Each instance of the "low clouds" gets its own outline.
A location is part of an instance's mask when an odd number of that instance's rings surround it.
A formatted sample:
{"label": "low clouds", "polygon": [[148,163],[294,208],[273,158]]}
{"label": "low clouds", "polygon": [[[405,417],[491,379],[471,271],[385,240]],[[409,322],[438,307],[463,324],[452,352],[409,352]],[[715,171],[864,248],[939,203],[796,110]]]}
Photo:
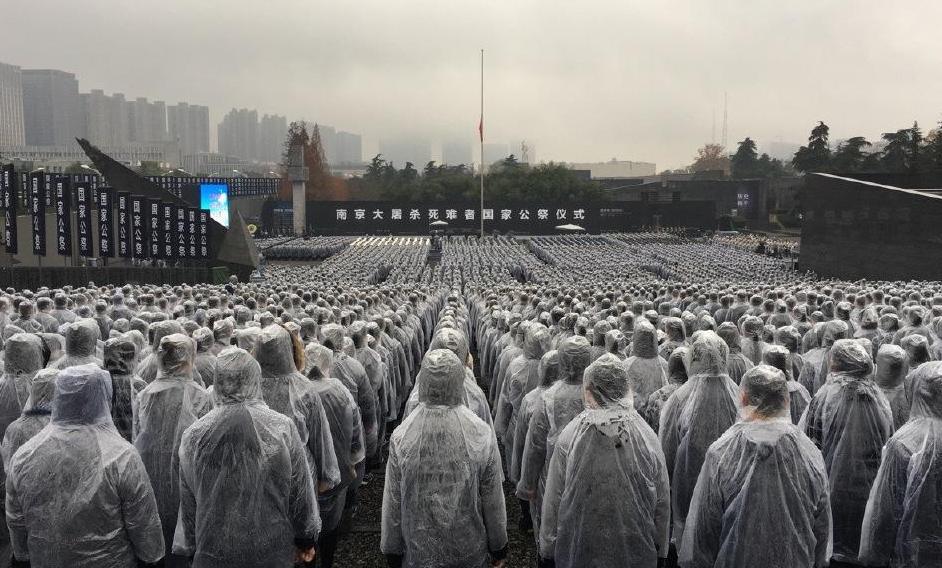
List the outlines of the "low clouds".
{"label": "low clouds", "polygon": [[0,35],[0,60],[27,67],[53,67],[77,73],[83,92],[94,88],[174,102],[182,100],[211,106],[213,127],[231,107],[245,107],[318,121],[365,134],[365,151],[373,151],[379,139],[401,135],[474,139],[477,122],[479,48],[486,48],[487,136],[494,141],[532,140],[540,159],[582,161],[612,158],[656,161],[660,169],[690,162],[697,146],[710,140],[714,107],[720,136],[723,92],[729,92],[729,141],[749,136],[763,143],[777,140],[802,142],[817,119],[830,123],[834,139],[860,134],[874,138],[884,131],[905,127],[917,118],[927,131],[942,117],[942,74],[938,73],[942,42],[936,28],[942,17],[942,4],[929,1],[893,3],[847,0],[840,2],[709,1],[671,2],[520,0],[486,1],[433,1],[189,0],[6,0],[3,7],[19,22]]}

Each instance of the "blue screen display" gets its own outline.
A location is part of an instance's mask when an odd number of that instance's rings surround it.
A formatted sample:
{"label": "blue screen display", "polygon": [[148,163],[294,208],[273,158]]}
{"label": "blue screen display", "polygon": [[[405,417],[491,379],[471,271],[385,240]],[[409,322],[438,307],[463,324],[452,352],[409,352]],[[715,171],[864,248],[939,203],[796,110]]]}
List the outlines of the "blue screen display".
{"label": "blue screen display", "polygon": [[209,209],[211,218],[228,229],[229,226],[229,210],[228,197],[229,189],[227,184],[200,184],[200,209]]}

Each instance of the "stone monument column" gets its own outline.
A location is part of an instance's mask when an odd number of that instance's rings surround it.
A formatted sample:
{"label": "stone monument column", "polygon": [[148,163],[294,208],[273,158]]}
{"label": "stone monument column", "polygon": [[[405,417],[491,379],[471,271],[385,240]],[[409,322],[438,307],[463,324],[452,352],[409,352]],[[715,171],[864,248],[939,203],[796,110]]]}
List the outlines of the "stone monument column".
{"label": "stone monument column", "polygon": [[303,235],[306,231],[306,181],[308,178],[308,170],[304,165],[302,146],[293,146],[289,152],[289,164],[287,174],[292,186],[293,226],[293,231],[295,235]]}

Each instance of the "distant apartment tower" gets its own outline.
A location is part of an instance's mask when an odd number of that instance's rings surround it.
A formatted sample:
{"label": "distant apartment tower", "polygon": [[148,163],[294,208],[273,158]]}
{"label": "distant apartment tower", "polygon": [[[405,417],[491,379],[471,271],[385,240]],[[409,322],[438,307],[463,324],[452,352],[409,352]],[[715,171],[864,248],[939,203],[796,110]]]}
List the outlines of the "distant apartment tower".
{"label": "distant apartment tower", "polygon": [[454,166],[461,165],[472,166],[472,148],[470,142],[450,141],[442,143],[442,153],[441,162],[446,165]]}
{"label": "distant apartment tower", "polygon": [[223,119],[218,126],[218,143],[219,153],[251,160],[257,160],[259,131],[258,114],[256,110],[240,109],[232,109]]}
{"label": "distant apartment tower", "polygon": [[391,139],[387,140],[381,140],[379,146],[379,152],[386,161],[391,163],[397,168],[403,168],[407,162],[411,162],[417,170],[422,170],[431,159],[431,149],[429,141],[420,139]]}
{"label": "distant apartment tower", "polygon": [[0,148],[25,145],[25,133],[23,105],[22,73],[18,66],[0,63]]}
{"label": "distant apartment tower", "polygon": [[162,142],[168,140],[166,104],[162,101],[149,102],[147,98],[139,97],[132,101],[128,101],[127,106],[128,112],[129,138],[130,142]]}
{"label": "distant apartment tower", "polygon": [[36,146],[62,146],[75,144],[75,138],[84,135],[84,114],[78,88],[78,81],[73,74],[51,69],[22,69],[21,74],[22,83],[25,144]]}
{"label": "distant apartment tower", "polygon": [[258,147],[258,160],[263,162],[278,163],[281,161],[282,157],[283,148],[287,134],[287,120],[285,116],[273,115],[266,114],[260,119],[258,130],[259,134]]}
{"label": "distant apartment tower", "polygon": [[86,136],[91,143],[101,147],[113,147],[127,144],[129,140],[129,120],[127,102],[123,94],[117,93],[108,96],[101,89],[95,89],[90,92],[81,95],[84,107]]}
{"label": "distant apartment tower", "polygon": [[193,105],[182,102],[167,107],[168,129],[169,138],[178,144],[181,154],[209,153],[209,110],[207,106]]}

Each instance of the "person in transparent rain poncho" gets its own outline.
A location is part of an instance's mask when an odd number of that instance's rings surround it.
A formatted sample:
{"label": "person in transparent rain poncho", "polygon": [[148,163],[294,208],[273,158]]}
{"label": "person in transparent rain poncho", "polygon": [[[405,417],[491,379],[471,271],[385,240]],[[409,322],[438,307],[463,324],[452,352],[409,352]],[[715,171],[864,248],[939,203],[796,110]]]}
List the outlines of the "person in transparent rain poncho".
{"label": "person in transparent rain poncho", "polygon": [[216,355],[211,352],[211,349],[214,344],[214,336],[211,330],[204,327],[196,329],[192,334],[192,337],[196,343],[197,349],[194,365],[205,387],[208,388],[214,384],[216,363]]}
{"label": "person in transparent rain poncho", "polygon": [[623,364],[627,370],[634,397],[633,401],[635,408],[640,410],[646,403],[650,395],[667,385],[668,369],[667,361],[657,353],[657,336],[655,328],[646,322],[641,322],[635,325],[631,347],[631,355]]}
{"label": "person in transparent rain poncho", "polygon": [[698,333],[689,353],[688,380],[669,397],[662,410],[658,432],[671,480],[673,527],[672,540],[677,547],[681,541],[690,501],[708,448],[736,421],[738,413],[737,403],[738,388],[726,372],[726,360],[728,349],[725,342],[714,332],[704,331]]}
{"label": "person in transparent rain poncho", "polygon": [[329,376],[339,379],[348,389],[357,401],[363,426],[364,438],[366,445],[366,455],[368,459],[375,455],[378,450],[378,400],[363,366],[355,359],[344,353],[344,331],[342,327],[336,324],[330,324],[322,327],[323,340],[322,344],[332,350],[333,358]]}
{"label": "person in transparent rain poncho", "polygon": [[860,560],[871,566],[887,566],[910,568],[942,565],[942,513],[938,491],[942,484],[942,361],[923,364],[914,374],[914,397],[909,421],[894,434],[883,448],[881,464],[869,495],[863,520],[860,549]]}
{"label": "person in transparent rain poncho", "polygon": [[789,361],[789,351],[780,345],[772,345],[767,348],[763,356],[764,364],[778,369],[783,372],[786,378],[789,395],[789,412],[793,424],[797,425],[801,418],[811,399],[811,396],[805,388],[795,380],[792,374],[793,368]]}
{"label": "person in transparent rain poncho", "polygon": [[49,424],[52,412],[52,403],[55,392],[55,381],[60,371],[53,369],[43,369],[37,373],[30,384],[30,393],[20,417],[7,427],[0,450],[3,459],[4,471],[8,469],[13,456],[21,446]]}
{"label": "person in transparent rain poncho", "polygon": [[105,368],[110,374],[112,378],[113,396],[111,408],[112,418],[115,425],[120,434],[128,441],[132,441],[134,410],[137,404],[137,395],[147,387],[146,383],[135,375],[137,351],[135,344],[128,337],[116,337],[105,342],[104,351],[104,358]]}
{"label": "person in transparent rain poncho", "polygon": [[153,490],[139,453],[115,431],[110,414],[111,382],[108,372],[88,363],[63,370],[57,376],[50,424],[19,448],[10,461],[6,488],[7,518],[15,562],[35,567],[122,568],[155,565],[165,556],[165,546]]}
{"label": "person in transparent rain poncho", "polygon": [[96,355],[100,331],[96,322],[89,318],[75,320],[75,321],[64,326],[65,348],[65,355],[54,365],[58,369],[64,369],[71,366],[82,365],[90,363],[101,366],[102,360]]}
{"label": "person in transparent rain poncho", "polygon": [[[191,338],[181,334],[171,334],[162,338],[155,354],[158,365],[157,378],[138,394],[138,407],[134,417],[133,437],[135,447],[139,451],[154,489],[168,555],[172,544],[179,506],[179,444],[184,431],[213,408],[210,395],[190,378],[195,354],[195,344]],[[167,557],[168,565],[181,565],[181,559]]]}
{"label": "person in transparent rain poncho", "polygon": [[29,386],[34,377],[44,366],[44,357],[43,342],[37,334],[17,333],[7,339],[4,345],[4,369],[0,384],[0,439],[9,425],[19,418],[30,392]]}
{"label": "person in transparent rain poncho", "polygon": [[667,557],[670,525],[670,493],[668,475],[662,451],[656,435],[634,408],[628,373],[618,359],[605,354],[585,370],[583,387],[586,409],[565,427],[558,438],[548,473],[542,509],[539,552],[542,566],[565,567],[654,566]]}
{"label": "person in transparent rain poncho", "polygon": [[874,375],[874,380],[888,401],[893,415],[895,430],[900,428],[909,420],[911,404],[910,395],[907,391],[905,381],[909,370],[907,356],[905,350],[897,345],[889,344],[884,344],[879,349],[876,356],[876,367]]}
{"label": "person in transparent rain poncho", "polygon": [[382,509],[381,549],[390,566],[420,567],[431,566],[474,567],[503,566],[506,553],[507,539],[502,467],[496,437],[492,429],[463,405],[465,364],[451,350],[437,349],[429,352],[423,361],[417,383],[420,390],[420,406],[391,434]]}
{"label": "person in transparent rain poncho", "polygon": [[791,421],[789,406],[791,398],[785,374],[779,369],[763,364],[748,371],[740,384],[739,397],[742,420],[733,425],[709,448],[694,491],[679,553],[679,565],[683,568],[704,568],[718,566],[755,566],[822,567],[827,565],[831,554],[831,512],[826,469],[821,452]]}
{"label": "person in transparent rain poncho", "polygon": [[559,379],[542,393],[534,402],[521,462],[520,479],[517,485],[516,496],[520,499],[527,500],[533,513],[533,533],[538,536],[540,529],[540,517],[547,474],[558,437],[567,424],[585,409],[582,391],[583,373],[588,365],[591,354],[589,342],[582,336],[572,336],[559,342],[557,352],[559,359]]}
{"label": "person in transparent rain poncho", "polygon": [[333,557],[341,535],[340,527],[345,507],[345,502],[348,490],[358,478],[358,467],[365,460],[365,450],[361,420],[356,402],[347,388],[337,379],[329,376],[333,354],[329,349],[319,344],[312,343],[305,348],[307,373],[313,387],[320,397],[328,421],[340,475],[340,483],[335,487],[319,495],[318,500],[322,522],[322,530],[318,543],[318,553],[321,566],[329,568],[333,565]]}
{"label": "person in transparent rain poncho", "polygon": [[291,337],[288,331],[279,325],[272,324],[262,330],[255,356],[261,367],[261,378],[260,383],[261,395],[268,407],[292,419],[303,443],[308,450],[312,474],[319,492],[324,492],[336,486],[340,481],[340,474],[325,412],[319,396],[309,381],[297,368],[303,368],[303,348],[299,339]]}
{"label": "person in transparent rain poncho", "polygon": [[173,548],[174,553],[191,559],[193,567],[292,567],[297,562],[311,562],[321,525],[314,484],[308,462],[307,452],[292,419],[268,407],[262,399],[259,364],[244,350],[232,346],[219,352],[213,396],[217,406],[185,431],[180,446],[180,515]]}
{"label": "person in transparent rain poncho", "polygon": [[689,358],[689,346],[679,346],[672,351],[668,361],[668,383],[650,395],[644,406],[638,411],[656,433],[659,431],[661,413],[665,403],[678,388],[687,382],[688,378],[687,365]]}
{"label": "person in transparent rain poncho", "polygon": [[822,386],[812,399],[798,427],[822,450],[829,479],[833,520],[833,551],[832,564],[841,563],[857,564],[862,522],[869,492],[879,466],[881,449],[893,433],[893,415],[886,397],[872,379],[873,367],[872,359],[866,349],[854,340],[842,339],[834,343],[830,351],[830,365],[828,375]]}
{"label": "person in transparent rain poncho", "polygon": [[[464,385],[465,395],[464,402],[472,411],[476,415],[493,428],[490,409],[485,395],[474,379],[473,372],[466,364]],[[460,360],[465,362],[469,361],[469,348],[466,337],[460,331],[449,328],[438,329],[433,338],[429,349],[448,349],[455,353]],[[410,395],[404,410],[404,417],[408,416],[418,405],[420,401],[419,396],[421,391],[415,387]]]}
{"label": "person in transparent rain poncho", "polygon": [[501,440],[505,448],[513,448],[518,413],[523,397],[539,384],[539,370],[540,360],[549,347],[550,343],[550,337],[547,329],[542,324],[533,324],[527,328],[522,355],[513,360],[508,367],[507,378],[503,384],[503,392],[499,395],[494,424],[496,433]]}
{"label": "person in transparent rain poncho", "polygon": [[[508,478],[515,487],[521,479],[521,470],[524,450],[533,410],[539,397],[559,379],[559,357],[556,349],[548,352],[541,357],[538,368],[539,385],[525,395],[521,402],[516,421],[516,431],[514,437],[514,444],[511,451]],[[521,512],[520,523],[521,530],[525,531],[532,530],[534,519],[539,516],[539,511],[532,511],[528,500],[517,497]],[[534,538],[539,539],[537,533]]]}
{"label": "person in transparent rain poncho", "polygon": [[727,370],[730,377],[738,386],[743,375],[755,365],[747,356],[742,353],[741,336],[736,325],[730,322],[724,322],[718,326],[716,332],[724,341],[729,349],[729,354],[727,358]]}

